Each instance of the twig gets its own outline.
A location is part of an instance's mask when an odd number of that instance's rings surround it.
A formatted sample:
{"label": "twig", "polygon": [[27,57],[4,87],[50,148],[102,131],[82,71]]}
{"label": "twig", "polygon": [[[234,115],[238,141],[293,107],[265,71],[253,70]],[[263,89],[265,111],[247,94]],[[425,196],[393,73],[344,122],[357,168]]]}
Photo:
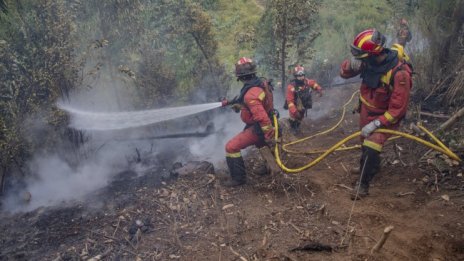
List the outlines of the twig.
{"label": "twig", "polygon": [[120,242],[120,239],[110,236],[94,231],[93,230],[85,229],[86,230],[91,233],[95,234],[96,235],[102,236],[109,239],[115,240],[116,242]]}
{"label": "twig", "polygon": [[95,261],[104,259],[112,250],[112,248],[110,248],[103,253],[95,256],[87,260],[90,261]]}
{"label": "twig", "polygon": [[440,118],[448,119],[451,117],[448,115],[438,114],[423,112],[424,111],[419,111],[419,114],[422,115],[431,117]]}
{"label": "twig", "polygon": [[270,233],[266,231],[265,231],[261,246],[263,248],[265,248],[267,244],[268,237]]}
{"label": "twig", "polygon": [[410,129],[414,131],[417,135],[422,136],[422,137],[426,135],[418,126],[417,128],[417,125],[413,123],[410,124]]}
{"label": "twig", "polygon": [[372,247],[371,254],[378,252],[382,247],[386,241],[388,239],[389,235],[394,228],[394,226],[389,226],[385,228],[381,238],[373,248]]}
{"label": "twig", "polygon": [[229,246],[230,251],[235,255],[241,259],[243,261],[248,261],[248,260],[233,249],[232,246]]}
{"label": "twig", "polygon": [[351,191],[354,189],[346,185],[342,184],[333,184],[336,186],[341,187],[347,189]]}
{"label": "twig", "polygon": [[413,195],[416,193],[412,192],[407,192],[401,193],[402,192],[396,194],[397,197],[400,197],[408,195]]}
{"label": "twig", "polygon": [[348,175],[349,173],[349,172],[342,162],[340,162],[341,165],[344,170]]}
{"label": "twig", "polygon": [[118,222],[114,231],[112,235],[114,237],[120,225],[120,223],[121,219],[119,218],[118,217]]}
{"label": "twig", "polygon": [[318,212],[320,217],[321,217],[325,216],[326,212],[326,205],[324,204],[316,211]]}
{"label": "twig", "polygon": [[290,221],[287,223],[292,226],[299,234],[302,234],[302,231],[295,225]]}
{"label": "twig", "polygon": [[137,249],[132,243],[129,239],[125,238],[124,238],[127,243],[135,250],[137,250]]}
{"label": "twig", "polygon": [[422,157],[418,160],[420,161],[424,159],[426,155],[430,153],[432,150],[433,152],[433,149],[429,149],[428,151],[423,154],[423,156],[420,156]]}

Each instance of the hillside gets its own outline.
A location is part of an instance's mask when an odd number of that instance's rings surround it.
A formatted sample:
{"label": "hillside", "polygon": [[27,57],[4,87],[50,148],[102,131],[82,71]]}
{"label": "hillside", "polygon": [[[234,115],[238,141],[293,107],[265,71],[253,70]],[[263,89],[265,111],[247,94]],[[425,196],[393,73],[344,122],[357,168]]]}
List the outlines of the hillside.
{"label": "hillside", "polygon": [[[447,168],[448,174],[433,172],[429,164],[419,163],[414,155],[425,150],[408,140],[398,140],[387,146],[381,173],[375,178],[370,198],[354,203],[349,198],[350,187],[357,177],[346,171],[355,165],[359,155],[356,151],[336,153],[311,169],[296,174],[261,177],[253,174],[256,163],[261,161],[253,149],[247,159],[249,183],[241,188],[230,189],[222,187],[223,170],[208,163],[187,163],[183,168],[173,167],[167,178],[160,170],[148,172],[143,176],[128,172],[121,173],[109,186],[84,200],[61,207],[42,208],[26,214],[2,215],[0,226],[2,230],[0,260],[99,260],[351,260],[461,260],[464,256],[464,229],[461,219],[464,208],[462,168]],[[329,136],[321,136],[317,140],[306,142],[302,148],[323,146],[334,143],[337,138],[356,130],[357,115],[348,114],[342,125]],[[303,135],[328,128],[340,118],[340,110],[334,108],[333,114],[328,118],[304,122],[307,127]],[[385,226],[395,226],[380,253],[370,254],[371,249],[379,239]],[[336,95],[346,100],[356,88],[331,89],[327,96]],[[288,159],[287,164],[299,166],[308,161],[307,157]],[[400,160],[394,151],[394,146],[406,149]],[[288,141],[292,136],[284,136]]]}

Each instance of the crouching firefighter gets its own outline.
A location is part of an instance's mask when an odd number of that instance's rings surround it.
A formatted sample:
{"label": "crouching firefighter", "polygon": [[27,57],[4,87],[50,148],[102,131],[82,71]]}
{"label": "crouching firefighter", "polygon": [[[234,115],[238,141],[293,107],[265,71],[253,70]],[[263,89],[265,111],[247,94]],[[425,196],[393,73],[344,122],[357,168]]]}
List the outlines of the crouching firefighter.
{"label": "crouching firefighter", "polygon": [[362,82],[360,88],[360,122],[362,146],[362,153],[360,161],[360,182],[355,188],[355,193],[350,197],[354,200],[367,196],[370,182],[380,169],[380,153],[385,142],[391,135],[374,131],[379,128],[396,130],[406,113],[412,85],[412,69],[403,59],[399,59],[397,52],[384,47],[386,39],[382,34],[375,29],[368,29],[358,34],[351,45],[351,52],[353,56],[350,60],[343,61],[340,72],[341,78],[349,78],[360,75]]}
{"label": "crouching firefighter", "polygon": [[301,123],[302,119],[306,116],[307,110],[312,108],[312,94],[313,90],[318,92],[320,98],[322,95],[322,89],[315,80],[309,79],[305,77],[304,67],[299,65],[294,68],[294,78],[287,87],[286,96],[286,100],[284,108],[289,110],[289,114],[290,116],[289,121],[291,127],[294,132],[297,132]]}
{"label": "crouching firefighter", "polygon": [[[227,164],[230,172],[231,179],[225,182],[224,185],[229,187],[238,186],[246,183],[246,173],[244,161],[241,154],[241,150],[246,148],[252,144],[259,148],[271,144],[274,139],[274,128],[271,121],[273,113],[276,113],[273,106],[273,96],[271,87],[266,80],[263,80],[256,76],[256,64],[249,58],[243,57],[235,64],[235,73],[238,81],[240,81],[244,84],[237,99],[233,102],[241,105],[240,112],[241,119],[246,125],[243,131],[239,133],[226,143],[225,147]],[[222,106],[232,105],[227,99],[222,99]]]}

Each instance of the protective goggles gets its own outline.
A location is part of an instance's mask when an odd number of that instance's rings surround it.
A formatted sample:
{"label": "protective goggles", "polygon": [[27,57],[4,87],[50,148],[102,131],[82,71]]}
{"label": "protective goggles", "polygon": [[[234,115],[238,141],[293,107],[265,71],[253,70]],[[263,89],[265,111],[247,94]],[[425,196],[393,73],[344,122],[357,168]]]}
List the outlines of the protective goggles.
{"label": "protective goggles", "polygon": [[299,72],[295,72],[294,75],[295,76],[305,76],[305,73],[302,71],[297,71]]}
{"label": "protective goggles", "polygon": [[361,59],[366,57],[370,54],[369,53],[357,47],[352,44],[350,45],[351,53],[356,59]]}

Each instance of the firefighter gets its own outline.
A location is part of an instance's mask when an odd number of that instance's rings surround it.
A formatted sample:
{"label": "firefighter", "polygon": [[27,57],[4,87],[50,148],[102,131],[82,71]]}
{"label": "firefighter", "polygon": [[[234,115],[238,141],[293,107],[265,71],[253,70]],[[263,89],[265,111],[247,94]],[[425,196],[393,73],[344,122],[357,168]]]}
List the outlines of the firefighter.
{"label": "firefighter", "polygon": [[289,120],[291,128],[294,132],[298,132],[301,121],[305,117],[307,110],[312,108],[312,94],[313,90],[317,92],[321,98],[322,94],[322,89],[316,81],[305,77],[304,67],[298,64],[294,69],[293,73],[295,78],[293,79],[287,87],[285,108],[288,108],[290,117]]}
{"label": "firefighter", "polygon": [[380,166],[380,155],[383,145],[390,135],[373,131],[379,128],[392,129],[394,130],[398,128],[401,121],[404,117],[406,113],[412,85],[412,81],[411,77],[412,71],[411,67],[406,63],[398,58],[398,53],[384,47],[386,39],[380,32],[375,29],[368,29],[358,34],[351,45],[352,58],[344,61],[341,65],[340,74],[342,78],[350,78],[359,75],[363,79],[360,88],[360,109],[359,107],[362,148],[362,153],[360,161],[361,182],[357,186],[355,191],[359,189],[357,198],[355,193],[352,197],[353,201],[368,195],[370,181],[378,173]]}
{"label": "firefighter", "polygon": [[408,23],[406,19],[402,18],[401,20],[400,18],[399,27],[397,33],[397,38],[398,44],[403,45],[401,46],[405,47],[407,43],[411,41],[412,37],[412,35],[410,31]]}
{"label": "firefighter", "polygon": [[[243,82],[243,86],[237,99],[233,102],[241,105],[240,112],[241,119],[246,125],[243,131],[238,134],[228,141],[225,147],[226,153],[226,160],[230,173],[231,179],[223,184],[228,187],[233,187],[242,185],[246,183],[246,173],[244,161],[240,151],[254,144],[258,148],[271,144],[275,133],[274,128],[271,122],[271,118],[275,111],[273,105],[273,96],[271,88],[268,82],[256,76],[256,65],[250,58],[244,57],[239,59],[235,66],[235,73],[237,80]],[[225,106],[232,104],[226,99],[222,99],[222,105]]]}

